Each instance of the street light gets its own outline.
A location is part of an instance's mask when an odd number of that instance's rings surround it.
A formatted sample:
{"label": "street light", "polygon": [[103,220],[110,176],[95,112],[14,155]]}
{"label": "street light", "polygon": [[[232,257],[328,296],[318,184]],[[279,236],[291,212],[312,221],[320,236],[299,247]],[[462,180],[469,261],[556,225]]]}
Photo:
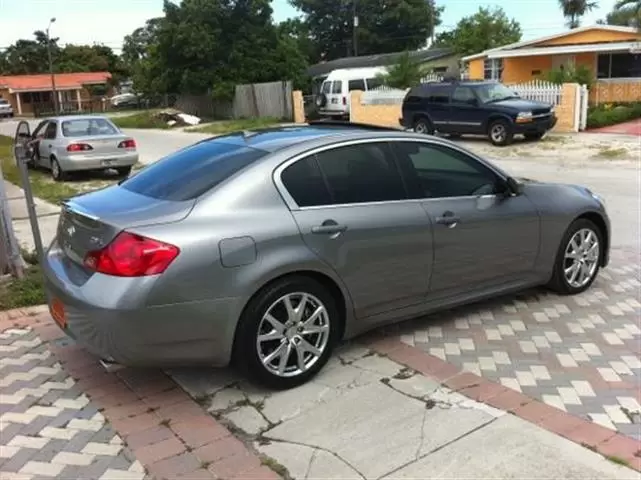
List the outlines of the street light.
{"label": "street light", "polygon": [[47,44],[48,60],[52,86],[52,91],[54,106],[54,113],[57,115],[59,111],[58,99],[57,96],[54,71],[51,48],[50,31],[51,26],[56,20],[55,16],[50,19],[48,26],[46,30]]}

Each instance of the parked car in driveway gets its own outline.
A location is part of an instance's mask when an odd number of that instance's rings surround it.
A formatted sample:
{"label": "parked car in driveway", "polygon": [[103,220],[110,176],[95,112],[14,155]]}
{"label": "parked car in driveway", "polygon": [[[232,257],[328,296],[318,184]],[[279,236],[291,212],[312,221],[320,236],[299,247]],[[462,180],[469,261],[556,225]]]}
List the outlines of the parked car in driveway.
{"label": "parked car in driveway", "polygon": [[456,136],[468,134],[486,135],[493,144],[500,146],[509,145],[516,134],[522,134],[528,139],[537,140],[554,127],[557,121],[552,105],[520,98],[516,93],[501,83],[490,81],[446,81],[421,84],[409,90],[402,104],[402,116],[399,120],[401,125],[418,133],[432,134],[436,131]]}
{"label": "parked car in driveway", "polygon": [[396,130],[329,122],[235,133],[208,139],[169,155],[118,185],[72,198],[63,207],[56,236],[42,264],[50,310],[59,327],[105,361],[135,366],[226,365],[232,360],[259,381],[281,389],[305,383],[324,366],[337,342],[375,327],[458,305],[543,284],[563,295],[586,291],[609,258],[610,224],[603,201],[586,187],[518,179],[478,155],[445,139]]}
{"label": "parked car in driveway", "polygon": [[12,118],[14,115],[13,108],[9,101],[5,99],[0,98],[0,118]]}
{"label": "parked car in driveway", "polygon": [[39,123],[33,132],[29,144],[30,154],[29,166],[51,169],[52,177],[57,181],[65,180],[70,172],[115,169],[121,175],[128,175],[139,159],[135,140],[124,133],[106,117],[91,115],[65,116],[45,119]]}

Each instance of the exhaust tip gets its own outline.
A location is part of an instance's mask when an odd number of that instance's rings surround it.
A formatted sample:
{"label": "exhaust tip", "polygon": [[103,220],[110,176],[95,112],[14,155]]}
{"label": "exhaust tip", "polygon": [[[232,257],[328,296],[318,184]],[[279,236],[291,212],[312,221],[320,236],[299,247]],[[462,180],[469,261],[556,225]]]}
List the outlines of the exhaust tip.
{"label": "exhaust tip", "polygon": [[107,373],[112,373],[122,369],[124,366],[115,362],[103,359],[100,359],[99,362],[100,364],[104,369]]}

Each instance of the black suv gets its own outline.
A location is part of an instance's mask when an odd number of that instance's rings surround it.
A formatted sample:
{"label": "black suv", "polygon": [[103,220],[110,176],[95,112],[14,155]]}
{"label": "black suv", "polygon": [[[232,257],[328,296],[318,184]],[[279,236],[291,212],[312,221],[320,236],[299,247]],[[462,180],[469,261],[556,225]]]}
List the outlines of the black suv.
{"label": "black suv", "polygon": [[456,136],[467,134],[476,134],[487,135],[493,144],[502,146],[511,143],[514,134],[522,134],[529,139],[539,139],[549,130],[553,128],[557,121],[552,105],[520,98],[516,93],[501,83],[488,81],[454,81],[426,83],[411,88],[403,102],[400,123],[404,128],[413,128],[416,132],[432,134],[436,131]]}

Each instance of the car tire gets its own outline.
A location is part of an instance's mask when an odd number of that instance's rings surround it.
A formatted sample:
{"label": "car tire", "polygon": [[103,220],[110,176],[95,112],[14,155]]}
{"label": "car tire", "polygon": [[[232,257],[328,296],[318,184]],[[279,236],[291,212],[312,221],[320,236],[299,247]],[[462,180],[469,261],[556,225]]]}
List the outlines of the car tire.
{"label": "car tire", "polygon": [[413,128],[414,132],[421,134],[433,135],[435,131],[430,120],[426,117],[418,117],[414,122]]}
{"label": "car tire", "polygon": [[[333,295],[322,285],[309,277],[301,276],[289,276],[276,281],[262,289],[248,304],[242,314],[236,331],[233,362],[248,376],[262,385],[276,389],[287,389],[302,385],[319,372],[329,359],[334,346],[337,342],[342,320]],[[325,313],[317,318],[308,327],[319,331],[305,335],[300,329],[305,318],[309,319],[310,314],[322,306]],[[288,315],[285,306],[288,299],[294,311],[298,308],[303,294],[308,299],[303,310],[302,320],[294,313]],[[303,368],[299,368],[300,363],[299,352],[302,356]],[[316,351],[305,350],[312,346]],[[268,313],[273,320],[267,320]],[[258,340],[262,334],[263,340]],[[278,322],[276,326],[272,321]]]}
{"label": "car tire", "polygon": [[526,133],[524,134],[524,138],[527,140],[538,140],[542,139],[545,133],[546,132],[537,132],[535,133]]}
{"label": "car tire", "polygon": [[488,130],[488,136],[491,143],[497,146],[504,146],[508,145],[512,142],[513,138],[513,132],[511,126],[506,120],[500,119],[494,121],[490,123]]}
{"label": "car tire", "polygon": [[573,295],[578,294],[588,289],[597,277],[603,256],[604,241],[602,232],[593,222],[587,219],[578,219],[572,223],[564,234],[555,259],[553,274],[547,286],[552,290],[561,295]]}
{"label": "car tire", "polygon": [[125,177],[129,176],[132,170],[132,166],[127,166],[129,167],[120,167],[116,168],[116,170],[119,176],[121,176]]}
{"label": "car tire", "polygon": [[60,166],[59,162],[55,158],[51,158],[51,170],[52,178],[57,182],[61,182],[66,180],[67,176],[66,172],[64,172]]}

